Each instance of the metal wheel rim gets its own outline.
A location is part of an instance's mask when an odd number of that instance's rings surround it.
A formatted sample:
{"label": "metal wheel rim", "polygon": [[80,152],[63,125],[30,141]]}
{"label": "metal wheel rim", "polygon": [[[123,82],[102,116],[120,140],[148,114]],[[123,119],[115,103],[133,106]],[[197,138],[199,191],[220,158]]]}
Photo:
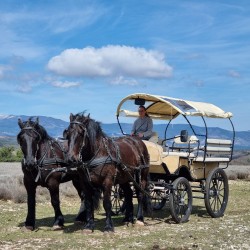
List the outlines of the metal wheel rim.
{"label": "metal wheel rim", "polygon": [[182,218],[185,216],[186,216],[186,212],[189,208],[190,198],[189,200],[188,191],[186,185],[183,183],[179,183],[176,189],[174,190],[173,191],[174,204],[176,215],[177,213],[179,217]]}
{"label": "metal wheel rim", "polygon": [[208,196],[209,204],[211,208],[215,213],[220,211],[221,209],[221,208],[225,202],[225,188],[224,179],[220,172],[216,172],[218,173],[215,173],[209,184],[209,189],[207,194]]}

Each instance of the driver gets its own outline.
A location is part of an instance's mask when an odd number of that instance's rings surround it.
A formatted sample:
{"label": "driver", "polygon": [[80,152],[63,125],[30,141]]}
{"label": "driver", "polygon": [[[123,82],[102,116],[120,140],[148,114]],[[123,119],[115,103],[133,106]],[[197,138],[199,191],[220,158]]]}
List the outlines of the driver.
{"label": "driver", "polygon": [[131,133],[132,136],[138,136],[142,139],[145,140],[149,140],[152,135],[153,124],[152,120],[147,113],[145,107],[141,105],[138,110],[139,114],[139,117],[135,120]]}

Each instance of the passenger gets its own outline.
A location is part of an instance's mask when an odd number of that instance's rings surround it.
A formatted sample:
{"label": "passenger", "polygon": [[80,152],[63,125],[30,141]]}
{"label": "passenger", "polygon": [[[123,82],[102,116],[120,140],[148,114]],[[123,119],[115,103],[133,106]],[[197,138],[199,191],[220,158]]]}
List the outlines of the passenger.
{"label": "passenger", "polygon": [[138,110],[139,114],[139,117],[135,120],[131,133],[132,136],[138,136],[142,139],[145,140],[149,140],[153,133],[152,131],[153,127],[153,122],[152,120],[147,113],[145,107],[141,105]]}

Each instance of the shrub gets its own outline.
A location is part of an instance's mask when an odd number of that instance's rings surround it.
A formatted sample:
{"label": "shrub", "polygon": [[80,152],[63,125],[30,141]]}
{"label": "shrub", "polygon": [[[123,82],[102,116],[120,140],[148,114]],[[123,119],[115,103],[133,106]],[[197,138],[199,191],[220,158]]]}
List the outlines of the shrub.
{"label": "shrub", "polygon": [[3,186],[0,186],[0,200],[5,200],[3,201],[11,200],[12,196],[10,190],[7,188]]}
{"label": "shrub", "polygon": [[1,179],[0,190],[0,199],[3,200],[12,200],[17,203],[21,203],[26,202],[27,198],[26,191],[23,184],[23,181],[21,176],[17,177],[6,177],[5,179]]}
{"label": "shrub", "polygon": [[243,180],[248,180],[250,178],[250,174],[247,172],[232,172],[234,173],[229,173],[228,175],[228,179],[231,180],[238,180],[236,179]]}
{"label": "shrub", "polygon": [[243,179],[247,179],[249,174],[245,172],[238,172],[237,174],[237,178],[242,180]]}
{"label": "shrub", "polygon": [[12,146],[8,146],[6,147],[1,147],[0,150],[0,162],[20,162],[22,160],[23,156],[21,149],[16,149],[16,148]]}

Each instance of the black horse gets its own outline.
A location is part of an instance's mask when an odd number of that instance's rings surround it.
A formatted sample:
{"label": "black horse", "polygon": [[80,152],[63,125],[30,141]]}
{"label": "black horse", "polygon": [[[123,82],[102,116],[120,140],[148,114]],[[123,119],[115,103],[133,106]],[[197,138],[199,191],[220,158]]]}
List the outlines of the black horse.
{"label": "black horse", "polygon": [[53,226],[54,229],[62,229],[64,225],[64,218],[60,208],[59,191],[59,184],[65,182],[72,180],[73,183],[81,199],[81,204],[79,212],[75,220],[77,222],[85,222],[85,215],[83,199],[84,197],[79,184],[79,178],[77,172],[78,171],[70,170],[66,167],[67,160],[66,159],[67,153],[66,155],[67,148],[57,141],[49,136],[44,128],[39,124],[38,119],[35,121],[30,120],[24,122],[19,118],[18,123],[21,130],[17,136],[17,140],[24,155],[22,162],[22,170],[24,174],[23,182],[27,192],[27,203],[28,209],[25,226],[28,230],[34,230],[35,224],[36,189],[38,185],[45,187],[49,190],[51,198],[51,203],[54,209],[55,214],[55,218]]}
{"label": "black horse", "polygon": [[106,214],[106,218],[104,231],[109,232],[115,231],[111,216],[112,212],[111,197],[111,191],[113,186],[118,183],[123,190],[126,203],[125,217],[123,222],[130,223],[134,223],[133,208],[133,194],[130,183],[133,182],[137,194],[138,202],[137,223],[144,224],[143,208],[151,208],[149,200],[145,190],[147,186],[149,166],[149,155],[146,146],[140,139],[133,137],[121,137],[114,140],[106,136],[102,130],[99,123],[95,121],[88,116],[84,116],[84,112],[76,115],[70,114],[70,124],[68,128],[65,132],[65,135],[68,140],[69,145],[68,152],[68,158],[70,165],[75,164],[78,169],[80,179],[80,183],[85,194],[85,200],[86,216],[87,222],[84,229],[90,231],[94,231],[94,216],[92,195],[95,188],[100,188],[103,192],[103,204]]}

